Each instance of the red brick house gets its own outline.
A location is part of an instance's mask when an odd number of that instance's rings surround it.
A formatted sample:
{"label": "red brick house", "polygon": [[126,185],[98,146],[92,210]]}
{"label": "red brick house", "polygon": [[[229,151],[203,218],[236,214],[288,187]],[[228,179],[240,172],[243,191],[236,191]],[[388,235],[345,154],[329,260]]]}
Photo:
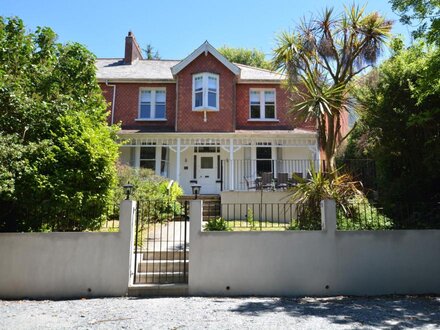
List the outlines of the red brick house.
{"label": "red brick house", "polygon": [[129,32],[125,42],[125,58],[97,59],[97,77],[104,94],[110,105],[109,123],[121,123],[122,129],[118,136],[126,142],[121,148],[120,161],[135,167],[149,167],[158,174],[178,181],[188,195],[192,184],[202,185],[201,194],[211,194],[226,190],[247,190],[246,179],[251,182],[263,172],[272,172],[275,179],[281,173],[301,172],[305,176],[311,160],[318,161],[320,156],[314,125],[293,126],[287,113],[289,98],[282,86],[284,76],[277,73],[240,64],[231,63],[206,41],[184,59],[180,61],[164,60],[145,60],[133,34]]}

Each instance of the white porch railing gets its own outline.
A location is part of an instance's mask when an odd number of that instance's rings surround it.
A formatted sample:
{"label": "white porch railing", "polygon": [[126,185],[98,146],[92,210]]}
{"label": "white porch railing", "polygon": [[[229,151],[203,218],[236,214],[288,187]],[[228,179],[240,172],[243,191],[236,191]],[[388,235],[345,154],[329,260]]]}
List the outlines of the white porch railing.
{"label": "white porch railing", "polygon": [[[272,172],[274,180],[278,177],[278,173],[287,173],[289,178],[292,178],[292,173],[300,174],[304,178],[305,178],[312,165],[317,171],[320,167],[320,160],[301,159],[281,160],[244,159],[246,160],[233,160],[233,174],[230,173],[230,164],[231,160],[227,159],[221,161],[221,165],[222,191],[234,190],[237,191],[245,191],[249,189],[246,179],[251,186],[253,186],[256,179],[261,176],[263,172]],[[233,183],[233,187],[231,186],[231,182]]]}

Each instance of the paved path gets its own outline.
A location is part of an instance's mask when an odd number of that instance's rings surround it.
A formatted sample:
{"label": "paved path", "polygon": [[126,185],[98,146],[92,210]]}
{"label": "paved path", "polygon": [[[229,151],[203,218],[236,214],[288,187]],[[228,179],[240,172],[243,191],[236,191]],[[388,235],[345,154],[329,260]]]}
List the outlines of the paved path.
{"label": "paved path", "polygon": [[118,298],[60,301],[0,301],[0,329],[60,329],[64,328],[87,329],[214,329],[386,329],[440,329],[440,297],[403,297],[357,298],[335,297],[325,298],[215,298],[187,297],[183,298]]}
{"label": "paved path", "polygon": [[189,221],[173,221],[169,222],[166,222],[162,224],[158,223],[151,225],[149,232],[144,234],[142,250],[145,251],[179,251],[184,249],[185,237],[186,237],[187,246],[189,246]]}

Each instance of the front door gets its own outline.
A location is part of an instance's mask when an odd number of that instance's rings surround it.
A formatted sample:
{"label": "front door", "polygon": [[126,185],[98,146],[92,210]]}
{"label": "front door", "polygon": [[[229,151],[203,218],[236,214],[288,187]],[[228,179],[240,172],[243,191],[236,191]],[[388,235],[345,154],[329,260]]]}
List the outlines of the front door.
{"label": "front door", "polygon": [[219,190],[217,182],[218,168],[219,164],[217,164],[218,160],[217,153],[202,153],[197,155],[197,181],[201,188],[200,194],[215,194],[219,193],[218,189]]}

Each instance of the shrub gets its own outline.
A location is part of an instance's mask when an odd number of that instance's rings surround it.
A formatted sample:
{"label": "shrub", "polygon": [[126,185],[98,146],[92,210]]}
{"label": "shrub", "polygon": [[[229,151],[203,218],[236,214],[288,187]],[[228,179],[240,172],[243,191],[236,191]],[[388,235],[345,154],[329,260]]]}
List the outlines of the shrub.
{"label": "shrub", "polygon": [[206,231],[230,231],[232,230],[228,227],[228,223],[222,218],[221,217],[217,218],[211,219],[205,224],[204,229]]}
{"label": "shrub", "polygon": [[118,186],[115,192],[115,203],[125,198],[123,186],[128,183],[133,184],[133,192],[131,198],[134,200],[139,201],[143,217],[142,221],[150,222],[165,221],[172,219],[176,215],[182,215],[182,205],[176,200],[183,194],[183,190],[177,183],[160,176],[155,175],[152,170],[143,168],[137,169],[130,167],[126,165],[118,164]]}
{"label": "shrub", "polygon": [[336,173],[324,173],[320,171],[315,171],[312,163],[309,172],[310,179],[305,179],[298,177],[294,178],[299,182],[293,189],[293,193],[291,196],[291,201],[298,204],[297,209],[297,219],[299,229],[308,230],[317,230],[321,229],[321,222],[320,201],[326,199],[333,199],[346,215],[352,199],[358,197],[365,197],[360,189],[361,183],[355,180],[348,174],[339,175]]}
{"label": "shrub", "polygon": [[289,224],[286,228],[286,230],[298,230],[302,229],[300,227],[299,221],[296,219],[292,219]]}
{"label": "shrub", "polygon": [[345,211],[339,207],[337,210],[337,227],[341,230],[381,230],[393,228],[393,221],[388,217],[381,213],[381,210],[370,204],[366,198],[355,198]]}

